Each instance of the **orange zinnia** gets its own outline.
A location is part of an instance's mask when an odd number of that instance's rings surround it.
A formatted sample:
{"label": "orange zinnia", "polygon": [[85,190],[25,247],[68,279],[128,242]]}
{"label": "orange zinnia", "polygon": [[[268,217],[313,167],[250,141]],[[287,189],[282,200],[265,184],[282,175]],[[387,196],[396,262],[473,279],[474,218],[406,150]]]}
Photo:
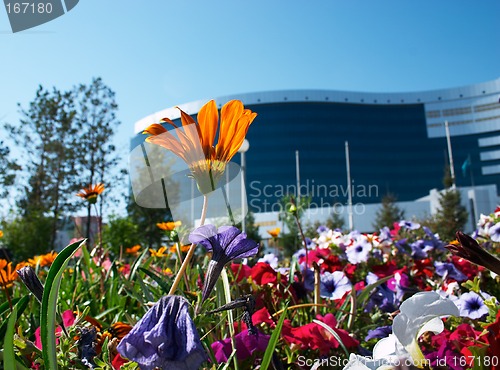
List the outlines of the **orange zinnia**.
{"label": "orange zinnia", "polygon": [[16,270],[12,268],[12,262],[7,262],[7,260],[1,259],[0,260],[0,285],[3,289],[10,288],[13,284],[13,283],[17,278],[17,274]]}
{"label": "orange zinnia", "polygon": [[[249,127],[257,114],[248,109],[244,109],[242,102],[238,100],[229,101],[221,108],[220,126],[219,123],[219,114],[214,100],[211,100],[202,107],[198,113],[198,123],[189,115],[179,108],[181,115],[182,129],[178,128],[168,117],[161,120],[175,127],[178,139],[164,128],[161,124],[155,123],[146,128],[143,133],[153,135],[148,137],[146,141],[166,148],[185,161],[197,183],[200,193],[207,194],[214,191],[225,170],[226,165],[237,152],[242,145]],[[218,126],[220,132],[215,146],[215,138]]]}
{"label": "orange zinnia", "polygon": [[277,238],[280,233],[281,229],[278,227],[274,229],[272,229],[267,231],[273,238]]}
{"label": "orange zinnia", "polygon": [[125,253],[134,255],[138,253],[140,251],[141,247],[140,245],[135,245],[135,246],[128,248],[126,248]]}
{"label": "orange zinnia", "polygon": [[84,188],[78,193],[76,195],[82,198],[87,200],[89,203],[94,204],[97,202],[97,198],[104,190],[105,189],[104,184],[100,183],[93,185],[89,185],[88,187]]}
{"label": "orange zinnia", "polygon": [[33,258],[28,259],[28,263],[35,268],[38,264],[40,267],[50,266],[53,262],[57,256],[57,252],[52,251],[46,254],[33,257]]}
{"label": "orange zinnia", "polygon": [[162,246],[157,250],[150,248],[149,251],[152,257],[159,257],[159,258],[168,256],[167,249],[167,247],[166,246]]}
{"label": "orange zinnia", "polygon": [[[180,251],[186,253],[184,252],[188,252],[191,246],[191,245],[187,244],[189,245],[184,245],[180,247]],[[169,253],[176,253],[177,249],[177,246],[175,245],[171,247],[170,247],[169,251],[171,252]]]}
{"label": "orange zinnia", "polygon": [[167,231],[171,231],[178,227],[182,225],[182,222],[180,221],[176,221],[174,222],[167,222],[157,223],[156,226],[162,230]]}

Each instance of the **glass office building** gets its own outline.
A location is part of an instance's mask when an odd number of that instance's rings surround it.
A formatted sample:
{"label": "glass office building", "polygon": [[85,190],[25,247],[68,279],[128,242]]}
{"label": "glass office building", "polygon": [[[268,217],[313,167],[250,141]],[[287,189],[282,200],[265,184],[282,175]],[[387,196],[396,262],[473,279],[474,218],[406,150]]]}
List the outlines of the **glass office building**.
{"label": "glass office building", "polygon": [[[431,188],[443,188],[443,177],[449,160],[445,128],[445,120],[449,124],[456,182],[457,186],[496,184],[500,183],[500,79],[464,87],[409,93],[372,93],[319,90],[303,90],[260,92],[215,98],[219,107],[231,99],[240,99],[248,109],[259,113],[246,135],[251,147],[246,154],[246,183],[250,206],[256,212],[276,211],[273,207],[285,193],[297,194],[297,167],[300,174],[300,194],[309,194],[317,207],[330,206],[337,203],[345,204],[347,196],[346,143],[348,141],[353,202],[376,203],[387,193],[394,193],[400,201],[411,201],[428,195]],[[174,108],[168,108],[138,121],[135,126],[136,135],[132,140],[132,147],[137,147],[145,138],[140,131],[164,117],[179,120],[179,111]],[[207,100],[178,105],[193,117]],[[234,161],[239,162],[240,156],[236,154]],[[297,150],[299,154],[298,167],[296,160]]]}

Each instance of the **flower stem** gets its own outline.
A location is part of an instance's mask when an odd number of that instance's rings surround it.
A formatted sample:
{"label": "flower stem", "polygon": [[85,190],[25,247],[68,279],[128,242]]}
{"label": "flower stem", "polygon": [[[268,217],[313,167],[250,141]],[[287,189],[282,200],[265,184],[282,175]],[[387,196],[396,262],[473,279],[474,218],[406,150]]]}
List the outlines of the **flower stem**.
{"label": "flower stem", "polygon": [[[172,285],[168,294],[173,296],[175,292],[194,254],[195,249],[197,245],[193,243],[190,248],[177,274]],[[204,194],[202,211],[200,219],[200,226],[204,225],[206,217],[208,205],[208,196]]]}

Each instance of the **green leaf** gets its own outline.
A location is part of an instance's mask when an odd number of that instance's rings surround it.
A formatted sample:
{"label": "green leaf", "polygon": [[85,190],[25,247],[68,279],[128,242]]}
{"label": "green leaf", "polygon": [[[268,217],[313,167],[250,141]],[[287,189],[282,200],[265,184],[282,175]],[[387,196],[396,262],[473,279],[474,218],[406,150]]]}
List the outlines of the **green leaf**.
{"label": "green leaf", "polygon": [[139,267],[139,270],[144,273],[156,282],[161,288],[164,294],[168,294],[169,290],[170,290],[169,286],[165,283],[164,279],[155,273],[151,271],[141,267]]}
{"label": "green leaf", "polygon": [[340,337],[330,326],[325,323],[315,319],[313,319],[313,322],[321,326],[325,329],[332,335],[333,335],[340,345],[346,354],[347,358],[349,358],[350,354]]}
{"label": "green leaf", "polygon": [[289,302],[285,306],[278,322],[275,329],[274,329],[272,334],[261,364],[260,370],[267,370],[271,362],[274,350],[280,337],[281,331],[286,315]]}
{"label": "green leaf", "polygon": [[[4,369],[16,369],[23,370],[28,368],[16,361],[14,346],[15,327],[18,317],[18,307],[24,302],[20,302],[15,306],[14,306],[9,318],[4,342],[3,359]],[[25,303],[27,303],[28,297],[23,297]]]}
{"label": "green leaf", "polygon": [[55,370],[58,369],[57,363],[56,340],[55,334],[56,322],[57,302],[59,290],[63,273],[70,259],[79,247],[80,248],[87,240],[82,240],[69,245],[60,252],[57,256],[50,268],[45,284],[42,302],[40,321],[41,333],[42,351],[45,367],[47,369]]}
{"label": "green leaf", "polygon": [[[29,300],[29,296],[26,296],[22,298],[13,299],[12,301],[12,305],[16,305],[17,309],[17,316],[16,320],[19,319],[27,307]],[[7,319],[0,326],[0,338],[3,338],[6,334],[8,323]],[[8,306],[8,302],[4,302],[7,303]]]}
{"label": "green leaf", "polygon": [[[5,303],[0,304],[0,315],[9,310],[10,306],[9,302],[7,301],[3,302]],[[11,299],[11,305],[15,306],[20,299],[21,298],[13,298],[15,299]]]}
{"label": "green leaf", "polygon": [[394,275],[390,275],[390,276],[385,277],[376,281],[376,282],[365,287],[362,291],[357,298],[357,301],[362,304],[367,300],[374,289],[380,285],[386,282],[392,278],[394,277]]}

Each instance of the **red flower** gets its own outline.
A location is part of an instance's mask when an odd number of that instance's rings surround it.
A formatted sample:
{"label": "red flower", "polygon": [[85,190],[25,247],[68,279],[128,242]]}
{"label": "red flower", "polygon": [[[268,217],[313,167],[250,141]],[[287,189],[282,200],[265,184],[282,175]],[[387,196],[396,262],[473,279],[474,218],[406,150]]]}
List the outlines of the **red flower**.
{"label": "red flower", "polygon": [[252,270],[249,266],[242,264],[231,263],[230,267],[235,277],[236,282],[239,282],[245,278],[249,277],[251,274],[251,270]]}
{"label": "red flower", "polygon": [[354,274],[356,269],[356,265],[352,264],[347,264],[344,270],[344,272],[348,278],[352,280],[354,278]]}
{"label": "red flower", "polygon": [[468,278],[468,279],[472,279],[476,276],[477,276],[479,272],[484,271],[484,267],[477,265],[473,264],[467,260],[463,258],[456,256],[452,256],[452,262],[455,266],[458,269],[465,274]]}
{"label": "red flower", "polygon": [[[485,327],[488,332],[486,340],[489,344],[488,349],[488,355],[493,356],[498,356],[500,353],[500,311],[497,312],[496,321]],[[492,366],[492,370],[500,370],[500,364]]]}
{"label": "red flower", "polygon": [[[331,254],[331,250],[328,248],[315,248],[317,249],[310,250],[308,253],[307,258],[309,266],[307,267],[311,267],[315,261],[318,265],[322,265],[325,259],[329,257]],[[305,262],[305,256],[299,260],[299,264]]]}
{"label": "red flower", "polygon": [[336,271],[342,271],[343,267],[342,263],[339,258],[338,256],[331,254],[326,257],[321,265],[321,267],[322,271],[326,271],[332,273]]}
{"label": "red flower", "polygon": [[277,272],[268,264],[263,262],[259,262],[254,266],[252,267],[250,275],[255,283],[258,285],[274,284],[278,284],[277,276]]}
{"label": "red flower", "polygon": [[273,328],[275,327],[275,323],[272,318],[272,317],[266,307],[264,307],[254,312],[253,316],[252,314],[252,320],[254,325],[259,325],[257,324],[265,323],[269,325]]}
{"label": "red flower", "polygon": [[[329,353],[332,348],[337,348],[341,345],[330,332],[321,326],[313,322],[296,328],[291,326],[290,320],[285,320],[282,330],[282,335],[284,339],[290,343],[297,344],[303,349],[308,348],[314,350],[319,350],[321,356]],[[323,322],[333,329],[340,338],[345,346],[349,348],[357,347],[359,343],[358,341],[349,336],[348,332],[342,329],[336,328],[337,324],[336,320],[333,314],[329,313],[323,317],[320,315],[315,316],[317,320]]]}
{"label": "red flower", "polygon": [[129,362],[128,360],[123,358],[120,354],[115,354],[117,355],[113,358],[112,363],[113,369],[118,370],[120,370],[121,366]]}
{"label": "red flower", "polygon": [[394,274],[394,273],[398,268],[395,261],[391,260],[384,264],[380,265],[376,265],[372,267],[372,272],[378,276],[380,278],[381,278]]}

